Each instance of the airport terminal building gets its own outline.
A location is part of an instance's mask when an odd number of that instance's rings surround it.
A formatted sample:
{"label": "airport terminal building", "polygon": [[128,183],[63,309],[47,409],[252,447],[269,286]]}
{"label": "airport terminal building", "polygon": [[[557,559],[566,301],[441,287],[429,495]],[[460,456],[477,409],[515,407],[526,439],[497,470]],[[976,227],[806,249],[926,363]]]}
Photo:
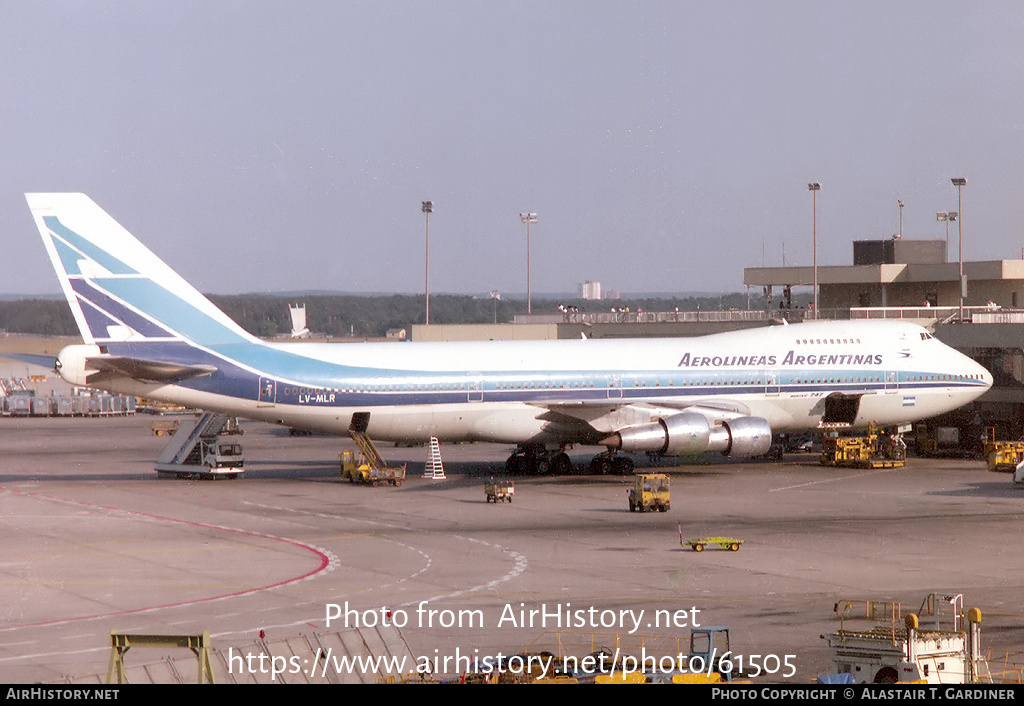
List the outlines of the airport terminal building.
{"label": "airport terminal building", "polygon": [[[962,410],[954,418],[935,422],[962,427],[993,426],[1000,439],[1024,438],[1024,260],[965,261],[962,266],[965,297],[960,305],[960,261],[948,262],[946,241],[895,239],[853,242],[853,265],[827,266],[811,267],[757,267],[744,269],[744,284],[757,290],[763,306],[744,311],[623,311],[595,306],[589,311],[571,311],[558,314],[518,315],[512,324],[478,325],[414,325],[412,340],[558,339],[693,336],[809,319],[889,318],[913,321],[931,330],[937,338],[983,364],[994,376],[994,387],[971,408]],[[820,310],[794,307],[791,294],[794,287],[812,287],[817,278]]]}
{"label": "airport terminal building", "polygon": [[[774,307],[780,315],[799,318],[813,316],[813,311],[791,311],[785,302],[792,287],[819,285],[820,318],[895,318],[912,320],[932,330],[936,337],[984,365],[994,376],[994,386],[977,404],[977,410],[964,410],[961,416],[971,416],[977,426],[976,411],[985,426],[995,426],[998,438],[1022,438],[1024,430],[1024,259],[964,262],[947,262],[947,246],[944,240],[891,240],[854,242],[853,265],[817,267],[817,277],[813,267],[746,268],[744,272],[744,284],[761,288],[768,309]],[[961,270],[963,298],[961,302]]]}

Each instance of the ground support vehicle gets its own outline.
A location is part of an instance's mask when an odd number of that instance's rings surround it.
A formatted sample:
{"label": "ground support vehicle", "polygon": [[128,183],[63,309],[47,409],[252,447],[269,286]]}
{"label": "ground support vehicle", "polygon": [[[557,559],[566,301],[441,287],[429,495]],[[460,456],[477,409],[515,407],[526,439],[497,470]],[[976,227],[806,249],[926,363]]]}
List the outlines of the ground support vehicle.
{"label": "ground support vehicle", "polygon": [[244,458],[242,445],[236,441],[229,441],[222,438],[230,433],[225,431],[238,423],[224,414],[207,412],[202,415],[182,422],[163,451],[154,468],[160,474],[175,475],[181,478],[205,478],[218,477],[235,478],[244,472]]}
{"label": "ground support vehicle", "polygon": [[629,507],[632,512],[658,511],[665,512],[670,509],[670,484],[669,477],[664,474],[643,474],[636,477],[634,487],[628,491]]}
{"label": "ground support vehicle", "polygon": [[961,442],[961,429],[954,426],[933,426],[926,423],[920,423],[915,426],[914,436],[915,442],[915,452],[920,456],[936,457],[941,456],[959,456],[964,454],[964,448]]}
{"label": "ground support vehicle", "polygon": [[[963,595],[949,596],[931,594],[926,597],[917,613],[905,612],[900,603],[843,600],[836,603],[834,610],[840,623],[839,631],[823,636],[831,653],[834,673],[851,675],[855,683],[892,683],[909,682],[939,684],[992,682],[986,657],[982,656],[980,646],[981,611],[974,607],[963,616]],[[860,625],[865,620],[871,625]]]}
{"label": "ground support vehicle", "polygon": [[989,427],[986,431],[986,440],[984,444],[984,453],[989,471],[1015,472],[1024,460],[1024,441],[1002,441],[996,440],[995,428]]}
{"label": "ground support vehicle", "polygon": [[487,503],[507,502],[512,503],[515,488],[515,484],[511,481],[497,481],[491,480],[485,483],[484,487]]}
{"label": "ground support vehicle", "polygon": [[180,421],[175,419],[176,420],[162,420],[154,421],[151,425],[151,430],[154,435],[159,436],[167,434],[172,434],[176,432],[180,425]]}
{"label": "ground support vehicle", "polygon": [[340,469],[342,478],[354,483],[360,483],[377,486],[381,483],[386,483],[397,487],[401,486],[406,474],[406,467],[375,467],[362,452],[344,451],[341,455]]}
{"label": "ground support vehicle", "polygon": [[738,674],[733,673],[732,669],[729,627],[709,626],[691,629],[688,662],[692,671],[708,675],[717,674],[722,681],[732,681]]}
{"label": "ground support vehicle", "polygon": [[829,431],[823,440],[823,451],[820,458],[820,465],[865,468],[887,468],[904,467],[906,459],[906,446],[900,434],[880,430],[873,423],[863,436],[841,436],[837,430]]}
{"label": "ground support vehicle", "polygon": [[684,540],[680,542],[682,546],[689,546],[694,552],[702,552],[706,546],[715,546],[721,549],[732,551],[737,551],[745,541],[729,537],[707,537]]}
{"label": "ground support vehicle", "polygon": [[369,413],[358,413],[353,415],[352,421],[348,430],[350,436],[358,447],[358,452],[346,451],[341,454],[341,477],[352,482],[358,482],[376,486],[383,482],[397,487],[401,485],[406,476],[406,465],[394,468],[388,466],[371,440],[365,433],[369,419]]}

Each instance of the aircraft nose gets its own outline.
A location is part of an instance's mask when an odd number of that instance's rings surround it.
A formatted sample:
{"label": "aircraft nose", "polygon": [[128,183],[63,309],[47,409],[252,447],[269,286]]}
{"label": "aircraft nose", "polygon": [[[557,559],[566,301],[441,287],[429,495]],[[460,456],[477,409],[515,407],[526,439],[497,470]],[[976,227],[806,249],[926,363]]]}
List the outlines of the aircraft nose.
{"label": "aircraft nose", "polygon": [[977,367],[982,380],[984,383],[986,391],[992,387],[994,380],[992,375],[989,371],[979,364],[977,364]]}
{"label": "aircraft nose", "polygon": [[979,395],[990,389],[993,384],[993,376],[987,369],[972,359],[961,353],[960,355],[963,357],[969,377],[980,381],[984,386]]}

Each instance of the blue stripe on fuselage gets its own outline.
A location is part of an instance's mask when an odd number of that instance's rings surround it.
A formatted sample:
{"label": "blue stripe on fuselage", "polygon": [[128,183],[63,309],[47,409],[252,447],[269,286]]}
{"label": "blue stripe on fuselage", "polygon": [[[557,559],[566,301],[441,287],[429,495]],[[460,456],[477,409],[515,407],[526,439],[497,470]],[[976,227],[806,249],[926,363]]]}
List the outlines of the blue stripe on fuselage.
{"label": "blue stripe on fuselage", "polygon": [[[461,372],[428,372],[369,368],[327,363],[270,347],[246,345],[243,357],[235,345],[212,347],[208,352],[184,342],[143,342],[111,343],[104,347],[109,353],[192,365],[203,364],[217,366],[217,373],[180,382],[183,387],[247,399],[258,399],[261,377],[276,381],[276,403],[328,406],[369,406],[462,403],[475,394],[488,401],[551,403],[578,401],[606,401],[623,404],[638,400],[668,400],[677,402],[765,393],[767,386],[764,374],[738,375],[736,371],[725,373],[676,371],[619,373],[614,376],[625,383],[611,387],[609,374],[570,370],[556,376],[538,371],[533,378],[526,371],[501,371],[475,376],[472,382]],[[857,371],[853,377],[870,378],[862,382],[822,383],[803,382],[811,377],[844,377],[837,371],[797,371],[769,387],[790,394],[826,394],[837,392],[853,395],[897,390],[897,384],[887,380],[883,371]],[[974,388],[984,383],[970,380],[922,381],[907,382],[904,378],[925,373],[900,373],[899,390],[927,391],[931,389]],[[609,398],[611,391],[622,397]]]}

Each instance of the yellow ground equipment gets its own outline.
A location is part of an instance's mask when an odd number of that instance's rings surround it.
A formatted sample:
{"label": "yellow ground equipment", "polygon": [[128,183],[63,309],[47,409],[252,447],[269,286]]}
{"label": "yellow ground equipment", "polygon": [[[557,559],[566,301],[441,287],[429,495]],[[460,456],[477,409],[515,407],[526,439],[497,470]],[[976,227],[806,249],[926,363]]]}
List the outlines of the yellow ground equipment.
{"label": "yellow ground equipment", "polygon": [[1024,441],[996,441],[995,436],[995,428],[990,427],[986,429],[986,440],[984,446],[985,457],[989,470],[993,471],[1012,472],[1024,461]]}
{"label": "yellow ground equipment", "polygon": [[664,474],[644,474],[636,476],[634,487],[628,491],[630,511],[636,512],[654,511],[667,512],[670,507],[670,484],[669,477]]}
{"label": "yellow ground equipment", "polygon": [[358,452],[345,451],[341,455],[341,475],[343,479],[378,486],[382,481],[398,487],[406,477],[406,465],[390,469],[366,432],[369,420],[369,413],[354,413],[348,431],[358,448]]}
{"label": "yellow ground equipment", "polygon": [[961,440],[961,430],[954,426],[934,426],[924,423],[920,423],[915,426],[914,436],[915,440],[915,450],[918,455],[934,457],[941,456],[952,456],[963,455],[964,449]]}
{"label": "yellow ground equipment", "polygon": [[706,546],[714,546],[731,551],[737,551],[745,541],[729,537],[706,537],[704,538],[681,540],[680,542],[682,546],[689,546],[694,552],[702,552]]}
{"label": "yellow ground equipment", "polygon": [[396,486],[401,486],[406,474],[406,466],[392,468],[385,466],[376,468],[362,452],[344,451],[341,455],[341,477],[353,483],[357,482],[377,486],[381,483],[387,483]]}
{"label": "yellow ground equipment", "polygon": [[508,502],[512,502],[515,489],[515,485],[513,481],[495,481],[492,479],[485,483],[484,487],[487,503]]}
{"label": "yellow ground equipment", "polygon": [[161,419],[152,423],[151,426],[152,433],[157,436],[167,435],[171,435],[176,432],[180,425],[180,420],[165,420]]}
{"label": "yellow ground equipment", "polygon": [[906,446],[899,434],[891,434],[871,424],[865,435],[859,436],[840,436],[838,431],[829,432],[823,440],[823,451],[820,458],[820,465],[866,468],[904,467],[906,458]]}

